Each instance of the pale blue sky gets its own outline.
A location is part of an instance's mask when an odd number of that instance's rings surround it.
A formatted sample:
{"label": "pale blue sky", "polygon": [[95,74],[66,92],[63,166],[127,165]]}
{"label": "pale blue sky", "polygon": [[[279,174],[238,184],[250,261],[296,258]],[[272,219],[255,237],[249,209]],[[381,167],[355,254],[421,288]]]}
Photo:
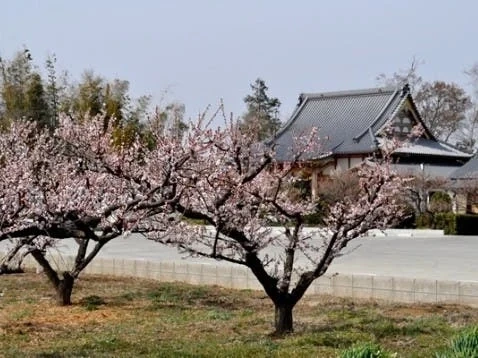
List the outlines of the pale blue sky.
{"label": "pale blue sky", "polygon": [[271,94],[282,101],[281,113],[283,120],[293,111],[299,92],[316,92],[373,87],[378,73],[390,74],[401,68],[407,68],[413,55],[425,62],[420,68],[421,75],[428,80],[441,79],[467,85],[462,71],[478,61],[478,0],[415,0],[309,1],[197,0],[155,1],[95,0],[70,1],[62,0],[3,0],[0,6],[0,56],[9,57],[24,45],[30,48],[37,63],[42,64],[48,53],[56,53],[59,66],[77,78],[84,69],[91,68],[101,75],[130,80],[133,95],[152,94],[157,99],[168,88],[170,98],[186,103],[188,115],[194,115],[209,104],[215,105],[223,97],[227,110],[239,115],[246,111],[242,99],[249,91],[249,84],[259,76],[266,80]]}

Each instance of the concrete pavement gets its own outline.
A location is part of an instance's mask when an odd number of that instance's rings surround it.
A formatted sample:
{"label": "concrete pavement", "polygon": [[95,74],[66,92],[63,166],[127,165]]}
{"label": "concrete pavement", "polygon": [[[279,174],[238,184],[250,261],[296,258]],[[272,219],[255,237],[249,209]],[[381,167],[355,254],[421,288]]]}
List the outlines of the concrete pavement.
{"label": "concrete pavement", "polygon": [[[327,273],[359,274],[445,280],[478,281],[478,237],[468,236],[401,237],[395,236],[371,237],[356,239],[344,250],[344,254],[335,260],[329,269]],[[107,244],[97,257],[147,260],[154,262],[176,261],[183,259],[184,255],[179,254],[175,248],[161,245],[138,236],[134,235],[124,238],[118,238]],[[62,240],[52,252],[71,256],[76,245],[73,240]],[[209,259],[188,258],[186,262],[207,262],[223,265],[230,264]],[[5,245],[0,243],[0,251],[4,251]]]}

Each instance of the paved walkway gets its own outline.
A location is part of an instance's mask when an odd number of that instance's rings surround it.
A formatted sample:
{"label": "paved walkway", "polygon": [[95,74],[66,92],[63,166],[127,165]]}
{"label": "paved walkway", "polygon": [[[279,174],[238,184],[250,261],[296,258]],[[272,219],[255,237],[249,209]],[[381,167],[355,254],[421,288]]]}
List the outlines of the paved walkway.
{"label": "paved walkway", "polygon": [[378,238],[364,238],[351,243],[351,248],[356,247],[356,250],[351,252],[336,260],[330,269],[329,273],[334,271],[351,274],[356,273],[383,275],[401,277],[436,279],[443,280],[457,280],[478,281],[478,237],[462,236],[458,237],[448,236],[441,237],[419,238],[402,238],[396,237]]}
{"label": "paved walkway", "polygon": [[[343,256],[336,259],[329,269],[328,273],[361,274],[370,274],[401,277],[437,279],[442,280],[461,280],[478,281],[478,237],[464,237],[442,236],[440,237],[383,237],[363,238],[352,241],[349,247],[345,249]],[[112,258],[142,259],[152,261],[165,261],[180,260],[184,255],[179,254],[175,248],[166,247],[137,236],[131,236],[126,238],[119,238],[107,244],[100,253],[99,257]],[[70,240],[62,240],[57,250],[64,254],[72,254],[75,243]],[[228,264],[213,260],[189,258],[190,262],[210,262],[214,264]],[[0,244],[0,252],[3,248]]]}

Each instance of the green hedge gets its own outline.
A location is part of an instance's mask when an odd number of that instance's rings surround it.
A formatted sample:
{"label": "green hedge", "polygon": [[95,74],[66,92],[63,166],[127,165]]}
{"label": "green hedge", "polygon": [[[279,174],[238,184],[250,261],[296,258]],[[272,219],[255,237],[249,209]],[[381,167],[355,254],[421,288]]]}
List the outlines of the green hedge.
{"label": "green hedge", "polygon": [[426,228],[444,230],[445,235],[452,235],[456,233],[456,221],[454,213],[436,213],[434,214],[430,213],[427,213],[417,216],[416,221],[416,228]]}
{"label": "green hedge", "polygon": [[434,225],[438,228],[440,228],[444,230],[444,234],[447,235],[452,235],[456,234],[456,216],[452,213],[436,213],[434,216]]}
{"label": "green hedge", "polygon": [[478,215],[461,214],[445,213],[437,213],[433,214],[429,213],[425,213],[416,218],[416,228],[427,228],[444,230],[445,235],[478,235]]}
{"label": "green hedge", "polygon": [[423,213],[425,214],[417,215],[416,218],[416,228],[419,229],[434,229],[433,219],[433,215],[430,213]]}
{"label": "green hedge", "polygon": [[478,215],[462,214],[460,215],[456,215],[456,234],[461,235],[478,235]]}
{"label": "green hedge", "polygon": [[324,214],[319,212],[318,212],[316,213],[315,213],[304,216],[304,224],[307,226],[320,226],[324,224]]}

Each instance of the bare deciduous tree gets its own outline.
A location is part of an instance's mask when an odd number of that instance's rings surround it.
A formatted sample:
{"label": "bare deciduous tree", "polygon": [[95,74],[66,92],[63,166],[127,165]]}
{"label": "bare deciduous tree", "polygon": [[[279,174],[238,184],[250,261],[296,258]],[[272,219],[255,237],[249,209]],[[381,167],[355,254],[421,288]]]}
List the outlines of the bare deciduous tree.
{"label": "bare deciduous tree", "polygon": [[422,118],[424,122],[436,137],[446,142],[450,140],[452,135],[457,132],[464,121],[466,112],[471,106],[471,101],[464,90],[454,83],[448,83],[441,81],[436,81],[432,83],[424,83],[416,95],[416,102]]}
{"label": "bare deciduous tree", "polygon": [[471,104],[466,114],[466,118],[461,125],[458,132],[458,140],[457,144],[460,149],[467,151],[471,153],[475,150],[477,144],[478,134],[478,62],[465,72],[469,79],[469,83],[472,88]]}
{"label": "bare deciduous tree", "polygon": [[410,65],[405,69],[401,69],[393,73],[390,77],[383,73],[379,74],[376,78],[376,82],[381,86],[394,87],[401,87],[407,84],[410,86],[411,91],[413,94],[417,93],[420,89],[423,82],[423,78],[419,75],[418,68],[424,62],[414,57],[410,60]]}

